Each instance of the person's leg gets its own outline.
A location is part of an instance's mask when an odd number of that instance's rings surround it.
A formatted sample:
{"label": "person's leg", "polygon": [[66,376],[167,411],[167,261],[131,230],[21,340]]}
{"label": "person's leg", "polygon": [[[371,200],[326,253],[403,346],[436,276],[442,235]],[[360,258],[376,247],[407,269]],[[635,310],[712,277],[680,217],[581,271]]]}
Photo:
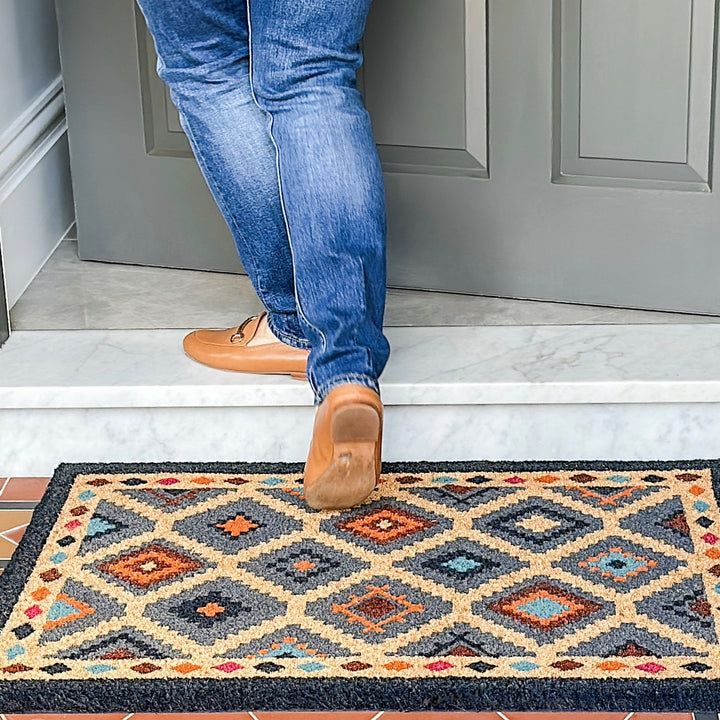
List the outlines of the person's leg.
{"label": "person's leg", "polygon": [[278,184],[294,263],[296,301],[301,325],[312,346],[307,373],[319,404],[334,387],[346,384],[362,385],[378,391],[378,379],[389,356],[389,345],[382,331],[385,297],[385,198],[382,174],[369,116],[356,85],[355,71],[363,61],[359,45],[371,0],[247,0],[250,42],[250,83],[256,103],[267,113],[268,130],[277,151]]}
{"label": "person's leg", "polygon": [[267,131],[265,114],[254,101],[250,86],[247,12],[245,0],[137,0],[154,40],[158,56],[157,71],[167,85],[196,158],[211,191],[232,232],[240,257],[258,295],[268,311],[267,322],[279,340],[296,347],[309,348],[309,342],[298,322],[291,255],[279,192],[274,146]]}

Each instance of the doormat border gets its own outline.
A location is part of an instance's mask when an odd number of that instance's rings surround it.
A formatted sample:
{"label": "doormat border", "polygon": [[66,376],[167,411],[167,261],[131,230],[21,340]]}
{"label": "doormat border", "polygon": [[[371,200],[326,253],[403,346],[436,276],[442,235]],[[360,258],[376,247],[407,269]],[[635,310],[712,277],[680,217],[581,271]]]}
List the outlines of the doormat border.
{"label": "doormat border", "polygon": [[[720,680],[686,679],[653,680],[521,678],[425,678],[421,679],[273,678],[174,679],[5,681],[0,678],[0,713],[56,712],[54,713],[292,711],[521,711],[715,712],[720,704]],[[47,490],[33,514],[25,534],[0,579],[0,632],[5,626],[78,474],[153,473],[159,472],[261,474],[301,473],[303,463],[205,462],[154,462],[150,463],[61,463],[56,469]],[[546,472],[554,470],[687,470],[699,467],[710,468],[713,492],[720,504],[720,458],[683,460],[496,460],[383,463],[383,473],[457,472]],[[43,698],[52,683],[52,707],[43,707]]]}

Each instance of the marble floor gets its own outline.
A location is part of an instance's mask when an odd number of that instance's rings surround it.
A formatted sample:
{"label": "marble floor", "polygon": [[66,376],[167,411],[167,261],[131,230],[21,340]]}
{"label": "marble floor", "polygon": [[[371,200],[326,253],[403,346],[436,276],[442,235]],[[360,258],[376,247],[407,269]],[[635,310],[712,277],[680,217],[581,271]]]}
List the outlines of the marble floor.
{"label": "marble floor", "polygon": [[[11,323],[14,330],[150,329],[163,328],[229,327],[260,310],[261,306],[246,275],[139,266],[79,260],[76,240],[69,239],[62,242],[41,271],[11,310]],[[409,290],[390,289],[387,295],[386,326],[481,326],[591,324],[720,323],[720,316],[651,311],[565,303]]]}

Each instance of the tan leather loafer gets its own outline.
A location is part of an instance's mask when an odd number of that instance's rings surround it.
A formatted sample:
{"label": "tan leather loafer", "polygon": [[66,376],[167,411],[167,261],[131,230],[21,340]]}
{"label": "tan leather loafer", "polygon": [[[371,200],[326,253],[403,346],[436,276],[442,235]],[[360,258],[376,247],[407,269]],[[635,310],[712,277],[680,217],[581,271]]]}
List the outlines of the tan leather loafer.
{"label": "tan leather loafer", "polygon": [[304,495],[309,506],[315,509],[342,509],[351,507],[365,500],[376,486],[381,471],[381,455],[383,407],[378,394],[372,389],[356,384],[345,384],[332,389],[324,399],[316,412],[312,440],[304,473]]}
{"label": "tan leather loafer", "polygon": [[298,379],[306,379],[306,368],[309,351],[292,347],[280,341],[251,346],[247,345],[255,335],[266,313],[246,319],[239,327],[222,330],[201,329],[192,332],[183,339],[183,347],[187,355],[198,362],[218,369],[261,374],[288,374]]}

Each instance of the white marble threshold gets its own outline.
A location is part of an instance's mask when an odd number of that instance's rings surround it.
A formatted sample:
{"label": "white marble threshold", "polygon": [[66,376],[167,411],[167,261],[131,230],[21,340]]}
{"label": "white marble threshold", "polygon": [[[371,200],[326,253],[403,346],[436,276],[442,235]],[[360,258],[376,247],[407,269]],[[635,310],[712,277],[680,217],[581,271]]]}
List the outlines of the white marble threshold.
{"label": "white marble threshold", "polygon": [[[720,458],[720,404],[673,403],[653,404],[642,403],[573,405],[569,404],[429,406],[386,406],[383,446],[383,461],[528,460],[710,460]],[[0,467],[7,476],[49,476],[61,462],[89,463],[98,462],[305,462],[311,434],[313,413],[312,407],[176,408],[0,409]]]}
{"label": "white marble threshold", "polygon": [[[657,324],[389,328],[387,332],[394,352],[381,381],[385,406],[424,405],[460,406],[493,404],[682,403],[720,403],[720,325],[715,323]],[[94,408],[305,407],[313,404],[308,384],[283,377],[245,375],[206,368],[185,356],[180,343],[187,330],[100,330],[16,331],[0,352],[0,409]]]}

